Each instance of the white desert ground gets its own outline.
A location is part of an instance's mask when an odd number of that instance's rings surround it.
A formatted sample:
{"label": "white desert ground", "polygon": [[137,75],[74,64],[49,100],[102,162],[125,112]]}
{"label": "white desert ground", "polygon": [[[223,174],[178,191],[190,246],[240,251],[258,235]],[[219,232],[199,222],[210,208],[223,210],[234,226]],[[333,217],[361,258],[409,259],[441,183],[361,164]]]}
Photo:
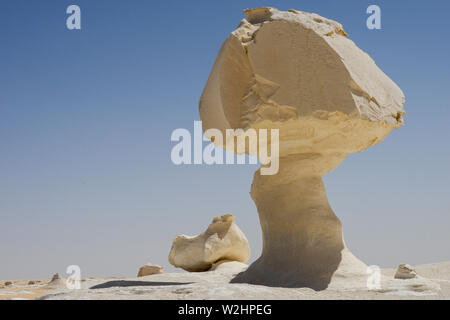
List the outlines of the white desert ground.
{"label": "white desert ground", "polygon": [[347,288],[336,286],[318,292],[308,288],[291,288],[271,287],[238,283],[229,283],[230,279],[245,266],[234,261],[221,269],[204,272],[182,272],[159,274],[136,278],[97,278],[81,279],[81,290],[68,290],[62,281],[49,287],[49,280],[41,280],[32,285],[28,285],[28,281],[11,281],[12,285],[4,286],[5,281],[0,282],[0,300],[15,299],[43,299],[48,300],[81,299],[111,300],[120,299],[134,299],[157,300],[163,299],[178,300],[188,299],[192,300],[215,299],[231,300],[236,299],[251,300],[274,299],[300,300],[329,299],[347,300],[354,299],[374,299],[381,300],[404,299],[450,299],[450,262],[445,262],[414,266],[419,278],[411,279],[394,279],[395,269],[382,269],[381,285],[379,289],[370,290],[363,287]]}

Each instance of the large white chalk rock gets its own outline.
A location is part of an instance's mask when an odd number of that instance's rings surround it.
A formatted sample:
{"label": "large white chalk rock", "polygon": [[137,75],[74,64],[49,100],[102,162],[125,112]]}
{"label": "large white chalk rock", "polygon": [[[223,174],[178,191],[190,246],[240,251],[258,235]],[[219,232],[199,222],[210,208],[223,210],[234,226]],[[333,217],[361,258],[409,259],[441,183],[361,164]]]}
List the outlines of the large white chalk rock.
{"label": "large white chalk rock", "polygon": [[206,231],[199,235],[194,237],[183,235],[178,236],[174,239],[169,256],[169,262],[176,267],[189,271],[207,271],[215,264],[223,260],[243,262],[244,263],[248,261],[250,257],[250,250],[247,238],[237,225],[235,224],[233,215],[229,214],[214,218],[212,223],[209,226]]}
{"label": "large white chalk rock", "polygon": [[[309,287],[319,291],[342,282],[352,288],[356,279],[364,285],[367,277],[367,266],[351,254],[344,243],[341,223],[329,205],[322,176],[334,169],[351,153],[360,152],[383,141],[392,130],[402,126],[405,100],[401,90],[375,63],[372,59],[349,39],[341,24],[315,14],[292,10],[285,12],[265,7],[245,10],[246,17],[224,42],[219,52],[201,97],[199,105],[200,115],[205,133],[215,144],[235,153],[246,153],[260,157],[261,163],[265,163],[258,149],[237,145],[246,143],[245,139],[235,140],[234,144],[227,145],[228,136],[250,135],[250,129],[279,129],[279,139],[267,138],[269,150],[278,142],[279,154],[279,169],[272,175],[265,175],[265,164],[255,173],[250,194],[257,207],[263,235],[263,248],[261,257],[235,278],[233,282],[290,287]],[[220,139],[215,136],[225,135],[226,139]]]}
{"label": "large white chalk rock", "polygon": [[[272,8],[245,9],[246,19],[242,20],[238,28],[230,34],[221,47],[199,103],[199,108],[204,130],[216,127],[225,134],[225,129],[278,128],[280,136],[280,157],[298,153],[317,156],[314,168],[320,175],[326,174],[340,164],[348,154],[361,151],[382,141],[392,129],[401,126],[405,99],[401,90],[375,63],[370,56],[360,49],[347,36],[341,24],[316,14],[292,10],[285,12]],[[227,146],[223,140],[215,144]],[[232,151],[237,152],[234,145]],[[252,153],[252,149],[245,152]]]}

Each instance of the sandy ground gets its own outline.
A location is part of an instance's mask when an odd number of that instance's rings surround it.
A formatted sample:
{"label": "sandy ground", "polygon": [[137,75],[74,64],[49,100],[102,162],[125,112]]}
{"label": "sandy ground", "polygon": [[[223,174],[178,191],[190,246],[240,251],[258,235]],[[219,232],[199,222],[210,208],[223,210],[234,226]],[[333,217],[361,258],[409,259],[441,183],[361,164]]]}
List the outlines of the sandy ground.
{"label": "sandy ground", "polygon": [[0,281],[0,300],[13,299],[22,299],[31,300],[46,294],[54,290],[54,288],[44,288],[48,282],[48,280],[45,281],[41,280],[34,280],[35,284],[29,284],[30,280],[17,280],[15,281],[9,281],[11,284],[5,286],[6,281]]}
{"label": "sandy ground", "polygon": [[229,280],[236,274],[238,270],[226,270],[196,273],[168,273],[136,278],[119,279],[115,278],[96,279],[92,278],[82,280],[80,290],[69,290],[64,285],[48,288],[48,280],[40,281],[33,285],[29,285],[27,281],[12,281],[12,285],[4,286],[5,281],[0,281],[0,300],[11,299],[44,299],[49,300],[72,299],[99,299],[104,300],[127,299],[143,299],[147,300],[170,299],[222,299],[226,300],[239,299],[249,300],[256,299],[297,299],[301,300],[324,299],[450,299],[450,262],[414,266],[419,276],[419,279],[399,280],[393,278],[395,269],[382,269],[381,288],[369,290],[363,287],[346,288],[337,286],[321,291],[316,291],[306,288],[282,288],[243,284],[230,284]]}

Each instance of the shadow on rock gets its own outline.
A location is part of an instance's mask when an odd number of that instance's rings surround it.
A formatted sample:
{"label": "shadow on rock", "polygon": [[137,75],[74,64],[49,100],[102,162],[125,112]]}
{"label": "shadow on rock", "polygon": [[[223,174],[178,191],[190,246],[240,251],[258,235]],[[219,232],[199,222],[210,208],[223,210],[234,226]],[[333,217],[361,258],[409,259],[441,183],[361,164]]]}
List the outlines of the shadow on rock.
{"label": "shadow on rock", "polygon": [[121,280],[118,280],[114,281],[110,281],[100,284],[94,286],[89,289],[102,289],[114,287],[127,287],[148,286],[163,286],[184,285],[191,284],[191,282],[164,282],[142,281],[135,281]]}

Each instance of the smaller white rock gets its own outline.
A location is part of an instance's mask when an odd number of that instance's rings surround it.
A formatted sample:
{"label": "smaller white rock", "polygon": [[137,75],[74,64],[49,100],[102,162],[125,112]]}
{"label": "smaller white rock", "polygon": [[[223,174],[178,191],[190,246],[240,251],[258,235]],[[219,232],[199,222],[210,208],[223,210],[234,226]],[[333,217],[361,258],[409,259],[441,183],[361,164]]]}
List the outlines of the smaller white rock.
{"label": "smaller white rock", "polygon": [[47,288],[61,288],[66,287],[66,283],[65,279],[60,277],[58,273],[55,273],[49,283],[44,287]]}
{"label": "smaller white rock", "polygon": [[169,261],[173,266],[178,267],[190,272],[198,272],[210,270],[213,264],[223,260],[236,261],[244,263],[248,261],[250,257],[250,250],[248,241],[244,234],[236,224],[233,215],[227,214],[213,219],[212,223],[208,226],[207,230],[199,235],[194,237],[183,235],[177,236],[173,241],[172,247],[169,256]]}
{"label": "smaller white rock", "polygon": [[150,263],[147,263],[147,264],[141,267],[140,268],[137,276],[140,277],[156,274],[160,274],[164,273],[164,268],[161,266]]}
{"label": "smaller white rock", "polygon": [[417,274],[415,270],[408,264],[400,264],[398,268],[394,277],[396,279],[409,279],[416,278],[417,276]]}

